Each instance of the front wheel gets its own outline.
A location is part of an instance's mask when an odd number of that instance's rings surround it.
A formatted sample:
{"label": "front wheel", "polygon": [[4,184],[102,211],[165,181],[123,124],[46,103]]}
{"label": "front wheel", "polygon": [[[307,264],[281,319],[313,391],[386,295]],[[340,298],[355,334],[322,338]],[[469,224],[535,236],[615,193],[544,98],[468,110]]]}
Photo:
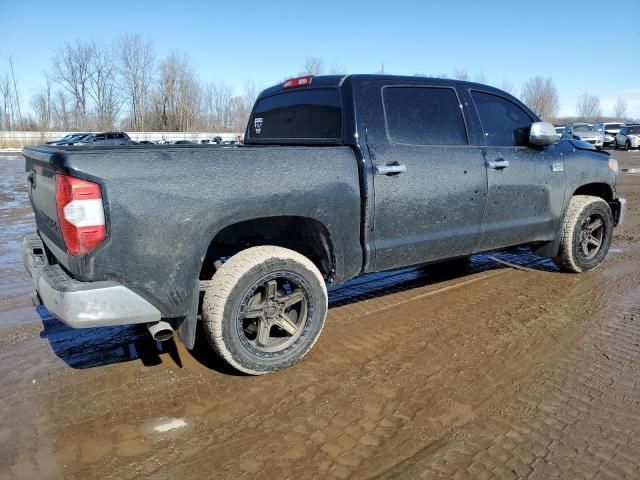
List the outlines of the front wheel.
{"label": "front wheel", "polygon": [[625,147],[626,151],[630,151],[631,149],[631,144],[629,140],[627,140],[625,144]]}
{"label": "front wheel", "polygon": [[314,345],[324,325],[328,302],[327,291],[323,277],[315,265],[301,254],[284,248],[272,246],[261,246],[247,249],[231,257],[214,275],[204,295],[202,313],[204,331],[211,346],[222,359],[236,369],[247,374],[259,375],[286,368],[300,360]]}
{"label": "front wheel", "polygon": [[566,212],[563,225],[558,255],[554,259],[555,263],[564,271],[577,273],[592,270],[598,267],[606,257],[612,239],[614,222],[610,207],[604,200],[598,197],[582,195],[572,197]]}

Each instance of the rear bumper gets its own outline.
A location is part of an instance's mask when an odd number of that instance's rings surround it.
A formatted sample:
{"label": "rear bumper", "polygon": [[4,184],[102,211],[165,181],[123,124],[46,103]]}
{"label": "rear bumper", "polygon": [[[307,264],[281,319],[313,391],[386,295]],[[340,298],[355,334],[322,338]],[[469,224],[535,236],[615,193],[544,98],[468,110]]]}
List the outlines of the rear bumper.
{"label": "rear bumper", "polygon": [[52,265],[48,263],[44,245],[39,235],[33,234],[24,238],[23,247],[23,256],[25,268],[32,278],[39,299],[52,315],[67,325],[74,328],[84,328],[155,322],[161,319],[160,311],[146,300],[126,287],[113,281],[81,282],[72,278],[58,265]]}

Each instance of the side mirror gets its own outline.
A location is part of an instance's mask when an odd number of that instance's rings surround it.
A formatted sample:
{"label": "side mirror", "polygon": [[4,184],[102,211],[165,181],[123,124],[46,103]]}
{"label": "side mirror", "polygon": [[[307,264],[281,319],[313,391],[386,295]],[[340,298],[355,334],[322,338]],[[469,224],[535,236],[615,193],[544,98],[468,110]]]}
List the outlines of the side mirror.
{"label": "side mirror", "polygon": [[533,146],[546,146],[557,143],[558,139],[554,126],[550,123],[546,122],[533,122],[530,128],[529,139],[529,144]]}

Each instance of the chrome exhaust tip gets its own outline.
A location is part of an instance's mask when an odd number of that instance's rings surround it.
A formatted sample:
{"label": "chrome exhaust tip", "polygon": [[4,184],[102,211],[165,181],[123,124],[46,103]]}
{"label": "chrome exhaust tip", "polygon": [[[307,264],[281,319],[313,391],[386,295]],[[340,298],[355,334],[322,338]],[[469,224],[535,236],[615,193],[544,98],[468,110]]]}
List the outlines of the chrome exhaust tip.
{"label": "chrome exhaust tip", "polygon": [[174,330],[172,326],[167,322],[162,320],[157,322],[148,324],[147,327],[149,332],[154,340],[163,342],[172,338],[174,334]]}

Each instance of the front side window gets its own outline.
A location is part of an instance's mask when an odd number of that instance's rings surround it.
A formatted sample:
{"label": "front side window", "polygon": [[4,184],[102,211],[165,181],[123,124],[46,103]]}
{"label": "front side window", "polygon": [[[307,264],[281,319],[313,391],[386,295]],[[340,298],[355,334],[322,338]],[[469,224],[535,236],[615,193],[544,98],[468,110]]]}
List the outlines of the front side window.
{"label": "front side window", "polygon": [[424,87],[392,86],[383,88],[383,99],[388,138],[391,143],[415,145],[468,145],[468,139],[459,101],[454,89],[445,87]]}
{"label": "front side window", "polygon": [[520,146],[526,144],[528,131],[533,121],[530,115],[520,107],[506,98],[480,91],[472,91],[471,94],[477,109],[483,129],[487,144],[493,146]]}

